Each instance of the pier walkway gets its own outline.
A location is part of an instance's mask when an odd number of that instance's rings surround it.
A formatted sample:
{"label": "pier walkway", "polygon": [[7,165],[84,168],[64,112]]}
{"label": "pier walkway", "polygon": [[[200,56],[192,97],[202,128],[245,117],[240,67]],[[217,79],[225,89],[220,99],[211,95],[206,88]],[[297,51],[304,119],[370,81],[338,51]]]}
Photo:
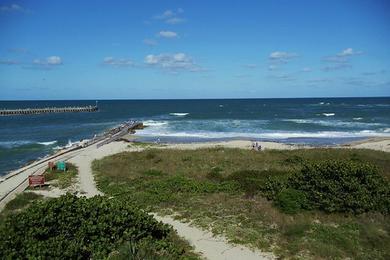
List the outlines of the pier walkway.
{"label": "pier walkway", "polygon": [[99,110],[97,106],[93,106],[89,105],[91,106],[73,107],[58,107],[36,108],[14,109],[0,109],[0,116],[21,115],[43,114],[46,113],[65,113],[86,112],[95,112]]}

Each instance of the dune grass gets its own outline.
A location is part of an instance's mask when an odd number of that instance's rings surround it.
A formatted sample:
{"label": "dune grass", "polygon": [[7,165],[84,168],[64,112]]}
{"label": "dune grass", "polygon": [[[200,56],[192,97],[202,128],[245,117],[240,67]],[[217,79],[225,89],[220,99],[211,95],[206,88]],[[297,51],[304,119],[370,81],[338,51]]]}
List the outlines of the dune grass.
{"label": "dune grass", "polygon": [[[232,242],[247,245],[267,251],[272,251],[281,257],[293,257],[338,259],[347,257],[359,259],[388,259],[390,255],[387,245],[390,241],[390,222],[389,216],[374,212],[357,215],[336,213],[329,214],[318,211],[303,211],[293,215],[283,213],[257,189],[266,183],[269,177],[282,179],[301,169],[304,162],[319,162],[325,160],[345,159],[360,162],[369,162],[378,166],[380,172],[388,181],[390,177],[390,157],[388,153],[364,150],[320,149],[285,151],[272,151],[256,152],[237,149],[214,148],[210,149],[188,150],[148,149],[141,152],[127,152],[107,157],[93,163],[93,168],[99,189],[109,195],[131,201],[149,211],[172,214],[184,221],[190,221],[203,228],[211,230],[215,234],[223,234]],[[240,177],[247,174],[250,181],[240,183]],[[252,176],[251,171],[258,173]]]}

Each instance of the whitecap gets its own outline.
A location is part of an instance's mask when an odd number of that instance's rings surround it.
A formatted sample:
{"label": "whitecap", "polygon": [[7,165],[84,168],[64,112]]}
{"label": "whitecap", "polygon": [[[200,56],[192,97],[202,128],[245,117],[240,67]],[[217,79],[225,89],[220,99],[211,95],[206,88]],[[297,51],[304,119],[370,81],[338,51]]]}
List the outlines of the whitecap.
{"label": "whitecap", "polygon": [[174,116],[183,117],[189,114],[190,113],[179,113],[175,112],[177,113],[169,113],[169,115]]}
{"label": "whitecap", "polygon": [[361,117],[356,117],[352,119],[355,120],[356,120],[356,121],[364,119]]}
{"label": "whitecap", "polygon": [[146,120],[148,121],[144,121],[143,124],[146,126],[163,126],[168,124],[168,122],[164,121],[158,121],[150,120]]}
{"label": "whitecap", "polygon": [[335,113],[322,113],[322,115],[327,116],[325,117],[335,116]]}
{"label": "whitecap", "polygon": [[58,142],[56,141],[49,141],[47,142],[39,142],[37,143],[45,146],[47,146],[52,145]]}

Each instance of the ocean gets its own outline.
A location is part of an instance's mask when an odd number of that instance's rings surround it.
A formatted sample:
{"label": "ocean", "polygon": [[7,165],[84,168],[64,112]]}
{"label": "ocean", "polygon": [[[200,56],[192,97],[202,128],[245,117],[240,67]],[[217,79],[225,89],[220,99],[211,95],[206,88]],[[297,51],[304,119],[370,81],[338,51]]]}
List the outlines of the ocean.
{"label": "ocean", "polygon": [[[69,143],[89,138],[129,119],[143,121],[147,128],[136,133],[141,141],[154,141],[158,138],[163,142],[193,142],[211,140],[242,139],[259,140],[268,140],[289,143],[301,143],[315,145],[324,145],[338,144],[370,137],[390,137],[390,98],[312,98],[290,99],[221,99],[199,100],[99,100],[99,113],[79,113],[47,114],[23,116],[0,116],[0,176],[31,161],[42,157]],[[88,105],[94,105],[95,101],[84,101],[0,101],[0,108],[22,108]]]}

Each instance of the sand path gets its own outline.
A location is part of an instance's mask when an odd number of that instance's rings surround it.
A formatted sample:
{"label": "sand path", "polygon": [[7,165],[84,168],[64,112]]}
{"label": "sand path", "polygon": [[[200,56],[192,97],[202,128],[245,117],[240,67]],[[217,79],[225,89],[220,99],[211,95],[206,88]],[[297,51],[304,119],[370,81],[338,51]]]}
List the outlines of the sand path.
{"label": "sand path", "polygon": [[[259,250],[254,251],[242,246],[229,244],[223,237],[214,237],[210,232],[206,232],[194,227],[187,223],[183,223],[168,216],[163,217],[156,215],[154,215],[156,219],[165,223],[172,225],[179,235],[191,243],[197,252],[201,253],[206,259],[227,260],[245,259],[249,260],[270,259],[276,258],[272,254],[268,254],[258,251]],[[92,160],[99,159],[114,154],[125,151],[138,151],[142,149],[138,148],[129,148],[127,143],[121,142],[111,143],[96,149],[87,150],[72,158],[69,161],[77,166],[79,170],[79,186],[82,194],[88,197],[92,197],[96,195],[101,195],[95,184],[91,166]]]}

